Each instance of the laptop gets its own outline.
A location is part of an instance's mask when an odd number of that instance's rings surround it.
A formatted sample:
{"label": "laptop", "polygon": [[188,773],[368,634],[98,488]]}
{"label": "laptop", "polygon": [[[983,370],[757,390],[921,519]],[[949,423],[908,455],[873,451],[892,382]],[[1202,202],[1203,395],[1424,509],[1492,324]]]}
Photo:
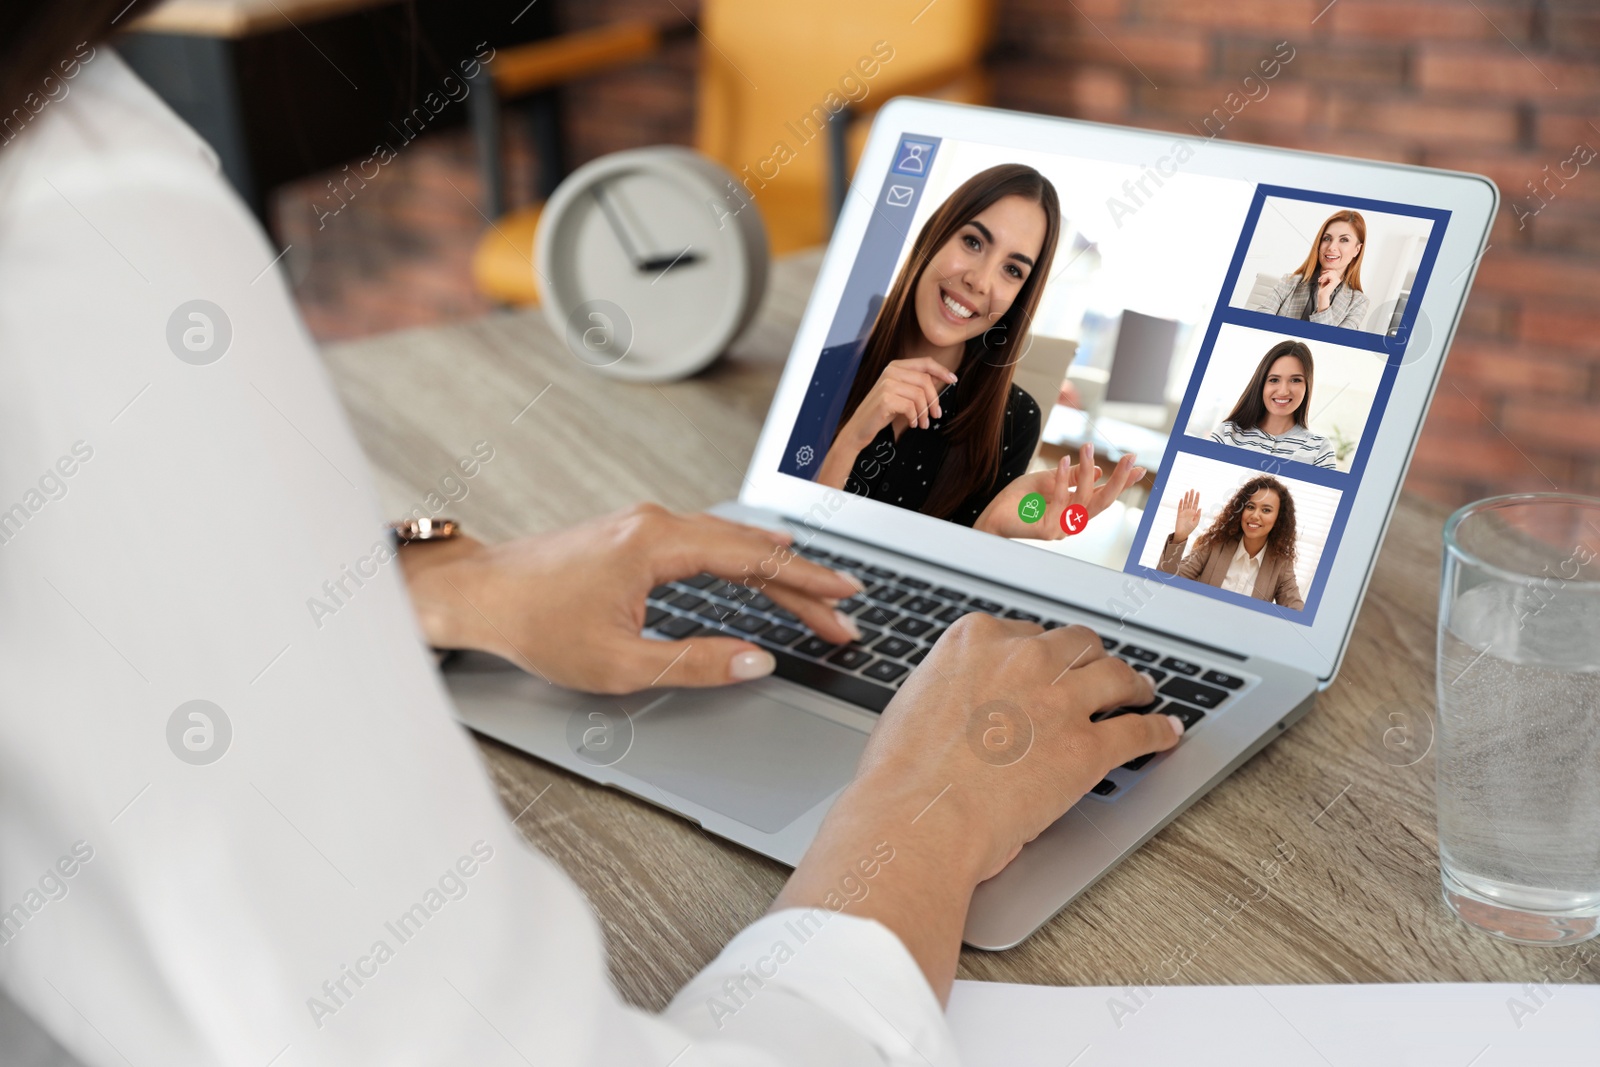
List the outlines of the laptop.
{"label": "laptop", "polygon": [[[759,591],[704,575],[685,575],[650,592],[646,634],[666,641],[708,631],[740,635],[776,654],[776,676],[720,690],[654,690],[616,699],[563,691],[498,664],[467,661],[446,675],[461,721],[470,728],[577,774],[673,811],[719,836],[793,866],[846,782],[880,713],[950,624],[967,612],[1095,629],[1105,647],[1157,681],[1155,702],[1122,712],[1178,714],[1188,729],[1176,749],[1117,767],[975,895],[963,937],[970,946],[998,950],[1014,946],[1310,710],[1336,675],[1499,200],[1491,181],[1467,175],[913,99],[895,99],[877,115],[737,500],[712,509],[730,519],[793,530],[800,554],[861,578],[867,590],[845,602],[864,638],[843,648],[818,639]],[[1061,208],[1054,257],[1031,322],[1033,336],[1080,341],[1085,323],[1126,317],[1129,331],[1171,321],[1157,357],[1134,353],[1155,380],[1127,386],[1160,413],[1150,474],[1073,532],[1035,527],[1003,536],[918,510],[928,504],[833,488],[816,480],[882,308],[913,263],[910,248],[944,202],[1006,164],[1030,166],[1052,185]],[[1270,582],[1230,563],[1192,567],[1186,551],[1207,540],[1212,556],[1245,541],[1233,515],[1266,484],[1280,508]],[[1038,395],[1040,429],[1030,466],[1042,469],[1089,439],[1103,467],[1119,458],[1087,414]],[[1268,370],[1295,370],[1269,352],[1310,353],[1291,433],[1277,420],[1242,426]],[[1201,517],[1175,558],[1162,563],[1181,498],[1198,491]],[[1133,345],[1076,355],[1111,372]],[[873,482],[860,463],[896,460],[861,454],[854,489]],[[1332,263],[1325,300],[1308,287]]]}

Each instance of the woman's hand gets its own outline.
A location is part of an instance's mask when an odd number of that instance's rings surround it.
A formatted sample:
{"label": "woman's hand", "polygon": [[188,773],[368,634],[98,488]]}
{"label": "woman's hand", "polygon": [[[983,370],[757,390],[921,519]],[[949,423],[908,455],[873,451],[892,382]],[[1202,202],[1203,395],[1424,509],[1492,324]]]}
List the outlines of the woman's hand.
{"label": "woman's hand", "polygon": [[411,597],[427,639],[434,647],[477,649],[497,654],[553,683],[592,692],[623,693],[655,686],[712,686],[763,676],[775,668],[772,654],[747,641],[721,636],[664,641],[641,638],[647,592],[660,583],[705,572],[758,589],[826,640],[843,643],[858,637],[856,626],[833,605],[860,590],[859,582],[795,555],[790,534],[741,525],[711,516],[675,514],[655,505],[644,504],[561,531],[491,546],[467,538],[404,546],[400,555]]}
{"label": "woman's hand", "polygon": [[1340,280],[1340,274],[1330,269],[1323,269],[1319,274],[1315,299],[1316,312],[1326,312],[1331,304],[1331,297],[1333,292]]}
{"label": "woman's hand", "polygon": [[818,483],[843,489],[860,453],[874,440],[882,429],[898,418],[904,419],[907,425],[927,429],[933,420],[942,417],[938,396],[944,387],[957,381],[957,376],[931,357],[891,361],[840,431],[824,459],[816,479]]}
{"label": "woman's hand", "polygon": [[[1012,481],[991,500],[974,524],[974,529],[1009,537],[1056,540],[1069,536],[1061,523],[1062,512],[1071,504],[1080,504],[1087,510],[1089,520],[1102,512],[1130,486],[1145,477],[1146,469],[1135,465],[1133,454],[1121,458],[1104,484],[1094,485],[1103,472],[1094,463],[1093,444],[1085,444],[1080,450],[1079,463],[1073,464],[1063,456],[1055,469],[1026,474]],[[1030,523],[1019,516],[1018,507],[1029,493],[1040,493],[1046,497],[1046,510],[1042,519]]]}
{"label": "woman's hand", "polygon": [[812,845],[772,908],[838,906],[840,882],[864,889],[850,897],[846,913],[880,921],[905,942],[941,1000],[949,991],[972,891],[978,883],[994,875],[1113,768],[1141,754],[1170,748],[1178,742],[1182,725],[1166,715],[1126,714],[1092,722],[1095,712],[1150,703],[1153,683],[1121,660],[1107,655],[1098,636],[1081,625],[1044,632],[1037,625],[973,614],[956,622],[891,701],[866,745],[854,779],[831,809]]}
{"label": "woman's hand", "polygon": [[1187,541],[1199,524],[1201,513],[1198,491],[1191,489],[1184,493],[1178,504],[1173,538],[1180,543]]}

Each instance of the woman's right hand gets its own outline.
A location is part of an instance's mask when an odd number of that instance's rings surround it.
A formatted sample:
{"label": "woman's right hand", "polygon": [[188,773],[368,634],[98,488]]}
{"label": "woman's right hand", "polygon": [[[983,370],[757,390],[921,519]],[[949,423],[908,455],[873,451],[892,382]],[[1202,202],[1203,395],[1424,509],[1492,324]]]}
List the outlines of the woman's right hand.
{"label": "woman's right hand", "polygon": [[1326,312],[1330,306],[1332,294],[1340,279],[1339,274],[1333,270],[1323,269],[1318,277],[1315,301],[1317,312]]}
{"label": "woman's right hand", "polygon": [[909,426],[928,429],[932,420],[943,417],[938,394],[945,387],[958,381],[955,374],[930,357],[890,361],[846,424],[839,438],[857,451],[864,448],[897,417],[905,418]]}
{"label": "woman's right hand", "polygon": [[1187,541],[1199,524],[1201,513],[1198,491],[1192,489],[1185,492],[1178,503],[1176,521],[1173,537],[1180,542]]}

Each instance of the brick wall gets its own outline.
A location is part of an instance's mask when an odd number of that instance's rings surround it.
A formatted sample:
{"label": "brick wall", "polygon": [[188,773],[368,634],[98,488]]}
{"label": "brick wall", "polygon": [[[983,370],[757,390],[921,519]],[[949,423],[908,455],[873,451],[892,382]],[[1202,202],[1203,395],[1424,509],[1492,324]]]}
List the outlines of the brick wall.
{"label": "brick wall", "polygon": [[[992,68],[997,105],[1189,133],[1282,40],[1296,50],[1267,94],[1231,119],[1222,135],[1230,139],[1475,171],[1495,179],[1504,202],[1409,477],[1407,490],[1451,505],[1496,492],[1557,488],[1600,495],[1600,157],[1574,171],[1573,149],[1600,150],[1600,0],[1080,0],[1078,0],[999,0],[998,58]],[[685,42],[656,64],[594,81],[571,92],[566,110],[575,161],[632,144],[692,139],[694,42]],[[586,25],[627,13],[661,13],[657,0],[564,0],[567,25]],[[899,4],[884,4],[886,25],[901,17]],[[689,14],[698,6],[675,0]]]}

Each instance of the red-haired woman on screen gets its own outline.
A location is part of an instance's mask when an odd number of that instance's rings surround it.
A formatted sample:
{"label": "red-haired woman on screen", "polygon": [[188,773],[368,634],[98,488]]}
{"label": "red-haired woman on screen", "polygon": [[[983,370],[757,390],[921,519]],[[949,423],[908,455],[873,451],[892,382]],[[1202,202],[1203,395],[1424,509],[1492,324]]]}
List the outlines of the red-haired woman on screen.
{"label": "red-haired woman on screen", "polygon": [[1362,290],[1360,268],[1365,246],[1367,229],[1363,216],[1355,210],[1340,210],[1329,216],[1318,231],[1319,235],[1300,267],[1280,281],[1266,301],[1251,306],[1251,310],[1349,329],[1362,329],[1370,302]]}

